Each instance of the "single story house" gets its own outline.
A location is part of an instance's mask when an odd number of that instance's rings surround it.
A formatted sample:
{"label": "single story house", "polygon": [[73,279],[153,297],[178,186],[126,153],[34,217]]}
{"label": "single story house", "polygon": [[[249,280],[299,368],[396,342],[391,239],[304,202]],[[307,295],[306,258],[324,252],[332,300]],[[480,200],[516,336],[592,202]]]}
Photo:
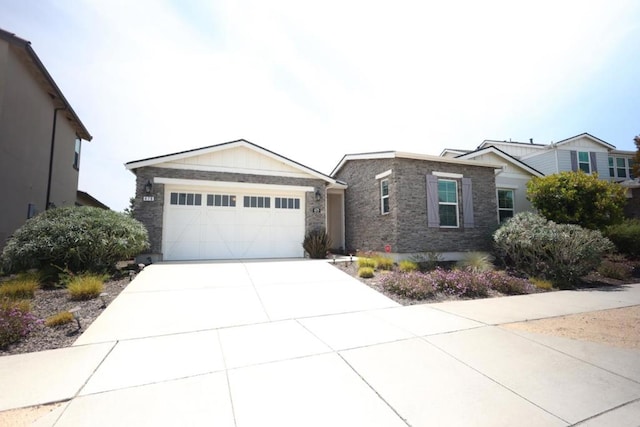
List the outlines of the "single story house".
{"label": "single story house", "polygon": [[345,194],[345,239],[347,248],[358,250],[388,251],[397,259],[420,253],[433,252],[440,254],[445,259],[459,259],[462,252],[488,250],[491,234],[498,226],[495,176],[503,171],[502,164],[449,158],[393,151],[345,155],[330,175],[348,185]]}
{"label": "single story house", "polygon": [[351,251],[360,250],[387,251],[398,258],[417,252],[432,251],[454,258],[462,251],[487,249],[488,237],[498,224],[495,176],[502,171],[502,164],[396,152],[388,152],[346,155],[330,175],[326,175],[243,139],[236,141],[129,162],[125,166],[136,175],[135,215],[149,230],[151,247],[149,253],[142,256],[143,261],[304,257],[302,242],[306,233],[320,227],[325,228],[331,237],[334,250]]}
{"label": "single story house", "polygon": [[163,260],[231,259],[304,257],[302,242],[306,233],[321,226],[328,230],[336,247],[344,247],[343,201],[345,184],[336,179],[245,140],[241,140],[129,162],[125,166],[136,175],[135,217],[146,226],[150,236],[151,251],[141,259]]}

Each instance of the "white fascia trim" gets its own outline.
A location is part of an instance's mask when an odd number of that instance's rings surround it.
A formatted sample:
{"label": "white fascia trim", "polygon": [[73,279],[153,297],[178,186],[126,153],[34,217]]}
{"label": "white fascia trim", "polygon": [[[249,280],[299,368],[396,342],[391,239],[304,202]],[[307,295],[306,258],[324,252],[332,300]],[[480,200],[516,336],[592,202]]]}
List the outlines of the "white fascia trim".
{"label": "white fascia trim", "polygon": [[376,175],[375,178],[377,180],[384,178],[391,175],[392,171],[391,169]]}
{"label": "white fascia trim", "polygon": [[345,155],[338,164],[332,171],[329,176],[333,176],[336,173],[343,167],[346,162],[353,160],[383,159],[388,158],[395,158],[395,152],[377,152],[375,153],[371,153],[351,154]]}
{"label": "white fascia trim", "polygon": [[153,181],[154,183],[189,187],[219,187],[239,189],[256,189],[270,191],[285,191],[310,192],[314,192],[316,188],[309,186],[295,186],[271,184],[249,183],[239,182],[217,181],[182,179],[159,177],[154,177]]}
{"label": "white fascia trim", "polygon": [[433,174],[433,175],[438,177],[445,178],[459,179],[463,178],[463,174],[453,173],[443,172],[439,172],[435,171],[431,173]]}
{"label": "white fascia trim", "polygon": [[164,163],[154,166],[156,167],[168,169],[191,170],[198,170],[215,172],[232,173],[246,174],[266,176],[276,176],[298,178],[309,178],[308,174],[293,172],[265,170],[231,167],[217,166],[195,165],[188,164],[168,163]]}
{"label": "white fascia trim", "polygon": [[245,147],[290,166],[301,171],[306,174],[311,175],[322,180],[331,183],[335,180],[303,165],[296,163],[285,158],[242,140],[229,143],[225,143],[206,148],[198,149],[171,155],[156,157],[151,159],[125,164],[127,169],[131,170],[147,166],[154,166],[160,164],[195,156],[221,151],[236,147]]}
{"label": "white fascia trim", "polygon": [[516,185],[508,184],[504,184],[498,185],[496,182],[496,190],[504,189],[515,190],[519,189],[520,187]]}
{"label": "white fascia trim", "polygon": [[450,158],[419,154],[403,152],[396,152],[394,157],[430,161],[444,163],[456,164],[472,166],[476,166],[496,168],[500,168],[503,166],[500,164],[494,163],[460,159],[456,158]]}

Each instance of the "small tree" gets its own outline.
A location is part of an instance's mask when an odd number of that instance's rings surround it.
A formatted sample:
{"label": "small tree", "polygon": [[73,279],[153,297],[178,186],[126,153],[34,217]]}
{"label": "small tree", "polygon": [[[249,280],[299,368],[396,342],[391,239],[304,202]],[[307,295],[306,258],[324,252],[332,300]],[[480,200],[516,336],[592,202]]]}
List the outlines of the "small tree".
{"label": "small tree", "polygon": [[133,197],[132,196],[129,200],[129,205],[128,207],[124,209],[124,213],[131,218],[135,218],[135,198]]}
{"label": "small tree", "polygon": [[602,229],[607,226],[621,222],[623,218],[623,210],[626,202],[625,191],[620,185],[599,179],[596,173],[590,175],[581,171],[576,172],[564,172],[543,177],[535,177],[527,183],[527,197],[535,208],[546,218],[557,223],[574,224],[591,229]]}

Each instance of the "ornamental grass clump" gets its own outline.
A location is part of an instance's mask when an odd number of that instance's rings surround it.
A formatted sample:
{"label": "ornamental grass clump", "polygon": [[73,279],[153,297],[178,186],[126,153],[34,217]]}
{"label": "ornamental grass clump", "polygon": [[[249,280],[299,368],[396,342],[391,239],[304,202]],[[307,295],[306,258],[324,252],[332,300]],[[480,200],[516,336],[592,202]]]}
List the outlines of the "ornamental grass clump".
{"label": "ornamental grass clump", "polygon": [[386,270],[388,271],[393,269],[394,263],[393,259],[384,256],[378,255],[373,258],[375,265],[376,269],[381,270]]}
{"label": "ornamental grass clump", "polygon": [[0,348],[4,348],[10,344],[18,342],[28,335],[41,321],[30,312],[30,304],[26,301],[12,301],[8,299],[2,299],[0,302]]}
{"label": "ornamental grass clump", "polygon": [[38,281],[28,277],[19,277],[12,279],[5,282],[0,285],[0,298],[6,298],[14,300],[25,299],[31,299],[35,297],[35,292],[39,287]]}
{"label": "ornamental grass clump", "polygon": [[471,251],[464,254],[462,259],[457,262],[456,265],[459,269],[468,270],[478,273],[480,272],[489,271],[494,269],[493,261],[494,257],[489,254],[484,252],[475,251]]}
{"label": "ornamental grass clump", "polygon": [[94,275],[80,275],[72,278],[68,283],[67,288],[69,292],[69,296],[71,300],[87,300],[96,298],[103,292],[104,284],[103,286],[104,276]]}
{"label": "ornamental grass clump", "polygon": [[376,262],[374,259],[366,257],[359,257],[358,260],[358,267],[361,268],[365,267],[373,269],[377,268],[376,267]]}
{"label": "ornamental grass clump", "polygon": [[358,276],[362,278],[370,278],[374,277],[374,269],[371,267],[360,267],[358,271]]}
{"label": "ornamental grass clump", "polygon": [[48,327],[55,327],[63,325],[70,323],[74,321],[74,317],[72,313],[68,311],[63,311],[48,317],[45,321],[45,325]]}
{"label": "ornamental grass clump", "polygon": [[420,268],[416,262],[408,260],[401,260],[399,264],[399,270],[402,272],[411,272],[416,271]]}
{"label": "ornamental grass clump", "polygon": [[325,259],[331,246],[331,240],[328,234],[324,228],[319,228],[311,231],[306,235],[303,241],[303,248],[308,253],[310,258],[315,259]]}

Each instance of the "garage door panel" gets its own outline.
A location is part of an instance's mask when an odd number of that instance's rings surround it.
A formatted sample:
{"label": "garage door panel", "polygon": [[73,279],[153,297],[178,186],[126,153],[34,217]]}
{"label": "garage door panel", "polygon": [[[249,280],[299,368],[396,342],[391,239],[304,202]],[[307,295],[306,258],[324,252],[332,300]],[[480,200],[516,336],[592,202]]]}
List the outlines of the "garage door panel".
{"label": "garage door panel", "polygon": [[[236,206],[208,206],[208,194],[218,194],[214,191],[209,192],[198,189],[167,188],[163,246],[164,258],[170,260],[255,258],[300,257],[304,254],[301,246],[304,236],[304,193],[287,196],[298,200],[292,209],[275,208],[276,195],[235,193]],[[170,192],[201,194],[202,205],[198,206],[171,205]],[[244,196],[262,198],[263,202],[251,207],[244,207]]]}

